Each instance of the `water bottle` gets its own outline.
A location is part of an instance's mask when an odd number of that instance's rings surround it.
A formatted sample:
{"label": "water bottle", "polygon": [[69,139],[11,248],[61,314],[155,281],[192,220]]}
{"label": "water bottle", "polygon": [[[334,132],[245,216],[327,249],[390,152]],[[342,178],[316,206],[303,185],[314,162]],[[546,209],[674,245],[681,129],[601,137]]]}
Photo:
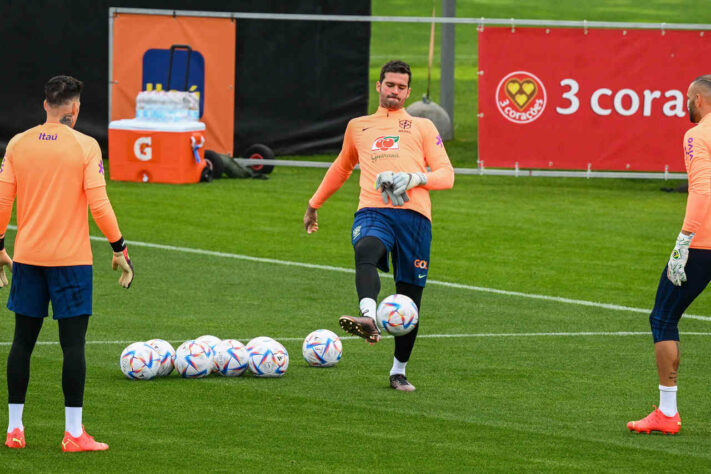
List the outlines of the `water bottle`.
{"label": "water bottle", "polygon": [[195,93],[187,93],[190,100],[188,115],[188,119],[192,121],[199,121],[200,115],[200,103],[198,95]]}
{"label": "water bottle", "polygon": [[146,96],[144,90],[138,93],[136,100],[136,119],[141,120],[145,120],[145,100]]}
{"label": "water bottle", "polygon": [[157,91],[155,94],[155,103],[154,116],[153,120],[157,122],[165,122],[166,120],[167,99],[165,91]]}
{"label": "water bottle", "polygon": [[181,92],[181,121],[188,121],[192,120],[190,116],[191,101],[190,92]]}

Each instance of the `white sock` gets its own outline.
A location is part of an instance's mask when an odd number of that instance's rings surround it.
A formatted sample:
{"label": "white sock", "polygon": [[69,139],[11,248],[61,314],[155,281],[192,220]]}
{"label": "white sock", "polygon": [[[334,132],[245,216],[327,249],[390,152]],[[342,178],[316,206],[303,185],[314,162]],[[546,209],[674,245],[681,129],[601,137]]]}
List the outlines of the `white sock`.
{"label": "white sock", "polygon": [[393,361],[393,365],[390,372],[390,375],[400,374],[405,375],[405,371],[407,363],[408,362],[401,362],[396,358],[394,357]]}
{"label": "white sock", "polygon": [[359,304],[361,313],[365,316],[370,317],[375,320],[376,318],[376,309],[377,305],[375,300],[371,298],[362,298]]}
{"label": "white sock", "polygon": [[22,416],[23,412],[24,404],[8,404],[9,412],[9,422],[7,432],[9,433],[13,431],[14,429],[19,428],[20,430],[24,430],[24,427],[22,423]]}
{"label": "white sock", "polygon": [[65,407],[65,425],[66,427],[65,431],[69,432],[74,438],[78,437],[82,434],[83,430],[82,425],[82,407]]}
{"label": "white sock", "polygon": [[677,403],[676,399],[677,391],[677,386],[667,386],[659,385],[660,395],[660,404],[659,409],[664,415],[669,416],[674,416],[677,412]]}

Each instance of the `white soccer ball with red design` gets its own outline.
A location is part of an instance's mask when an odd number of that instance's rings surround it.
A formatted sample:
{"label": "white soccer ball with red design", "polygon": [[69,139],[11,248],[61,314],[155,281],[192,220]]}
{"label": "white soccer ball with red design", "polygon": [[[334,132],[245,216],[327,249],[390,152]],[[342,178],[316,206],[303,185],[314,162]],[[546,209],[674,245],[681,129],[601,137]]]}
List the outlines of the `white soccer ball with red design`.
{"label": "white soccer ball with red design", "polygon": [[209,375],[213,369],[213,364],[212,351],[208,345],[196,340],[188,340],[182,344],[176,351],[175,363],[175,369],[181,377],[188,378],[200,378]]}
{"label": "white soccer ball with red design", "polygon": [[157,376],[166,376],[170,374],[174,367],[175,351],[172,345],[163,339],[152,339],[145,342],[155,349],[159,356]]}
{"label": "white soccer ball with red design", "polygon": [[304,358],[310,366],[319,367],[330,367],[335,365],[340,361],[342,354],[342,343],[339,337],[331,331],[326,329],[320,329],[312,332],[305,338],[302,347],[302,351]]}
{"label": "white soccer ball with red design", "polygon": [[126,347],[123,351],[120,357],[120,369],[127,378],[135,380],[149,380],[153,378],[157,375],[159,367],[159,355],[151,346],[144,342],[135,342]]}
{"label": "white soccer ball with red design", "polygon": [[253,347],[249,353],[248,364],[250,370],[255,376],[262,377],[281,377],[286,373],[289,363],[289,356],[287,350],[281,344],[274,340],[262,342]]}
{"label": "white soccer ball with red design", "polygon": [[215,346],[214,362],[215,370],[218,374],[225,376],[239,376],[243,374],[247,368],[248,364],[248,353],[244,345],[239,341],[232,339],[224,339],[221,343]]}
{"label": "white soccer ball with red design", "polygon": [[[214,360],[214,355],[216,346],[221,342],[221,339],[211,335],[204,335],[196,338],[196,340],[205,344],[210,348],[211,354]],[[213,373],[215,370],[213,367]]]}
{"label": "white soccer ball with red design", "polygon": [[376,314],[378,324],[389,333],[395,336],[400,336],[408,333],[414,329],[418,322],[418,309],[412,299],[405,295],[395,294],[387,297],[379,304]]}
{"label": "white soccer ball with red design", "polygon": [[260,344],[268,342],[274,342],[274,339],[264,336],[259,336],[261,337],[256,337],[250,340],[245,346],[246,349],[248,353]]}

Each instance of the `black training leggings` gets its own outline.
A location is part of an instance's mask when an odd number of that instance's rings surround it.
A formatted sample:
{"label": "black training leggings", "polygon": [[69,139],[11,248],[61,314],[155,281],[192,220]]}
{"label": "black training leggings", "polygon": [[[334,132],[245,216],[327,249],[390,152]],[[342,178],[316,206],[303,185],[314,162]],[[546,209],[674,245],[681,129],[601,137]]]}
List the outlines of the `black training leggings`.
{"label": "black training leggings", "polygon": [[[75,317],[58,320],[60,344],[64,355],[63,359],[62,384],[65,400],[65,407],[82,407],[86,373],[85,352],[85,339],[89,319],[89,315]],[[30,358],[42,326],[44,318],[37,318],[16,314],[15,319],[15,331],[13,343],[9,354],[7,368],[8,400],[9,404],[24,404],[30,376]]]}
{"label": "black training leggings", "polygon": [[[355,245],[356,287],[359,300],[365,298],[371,298],[377,301],[381,286],[377,266],[381,260],[387,258],[387,250],[384,244],[376,237],[369,236],[361,238]],[[401,362],[407,362],[412,352],[419,328],[419,323],[411,332],[403,336],[395,337],[395,357]],[[396,282],[396,290],[398,294],[403,294],[410,297],[415,303],[419,312],[423,288],[418,286],[403,282]]]}
{"label": "black training leggings", "polygon": [[[419,321],[412,331],[402,336],[395,337],[395,349],[394,354],[396,359],[401,362],[408,362],[413,349],[419,328],[420,323]],[[396,290],[398,294],[402,294],[411,298],[417,306],[419,313],[422,294],[424,288],[404,282],[396,282]]]}

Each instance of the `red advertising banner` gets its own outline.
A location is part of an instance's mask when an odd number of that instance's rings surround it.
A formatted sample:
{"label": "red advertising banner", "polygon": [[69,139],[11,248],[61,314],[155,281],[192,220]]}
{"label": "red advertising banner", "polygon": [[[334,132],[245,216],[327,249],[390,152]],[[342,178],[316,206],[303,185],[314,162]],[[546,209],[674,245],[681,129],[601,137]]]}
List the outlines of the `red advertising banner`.
{"label": "red advertising banner", "polygon": [[575,169],[634,171],[684,171],[682,141],[685,131],[692,126],[688,118],[686,93],[691,80],[703,74],[711,73],[711,69],[702,58],[711,57],[711,37],[697,31],[626,30],[487,27],[479,30],[479,158],[485,167]]}

